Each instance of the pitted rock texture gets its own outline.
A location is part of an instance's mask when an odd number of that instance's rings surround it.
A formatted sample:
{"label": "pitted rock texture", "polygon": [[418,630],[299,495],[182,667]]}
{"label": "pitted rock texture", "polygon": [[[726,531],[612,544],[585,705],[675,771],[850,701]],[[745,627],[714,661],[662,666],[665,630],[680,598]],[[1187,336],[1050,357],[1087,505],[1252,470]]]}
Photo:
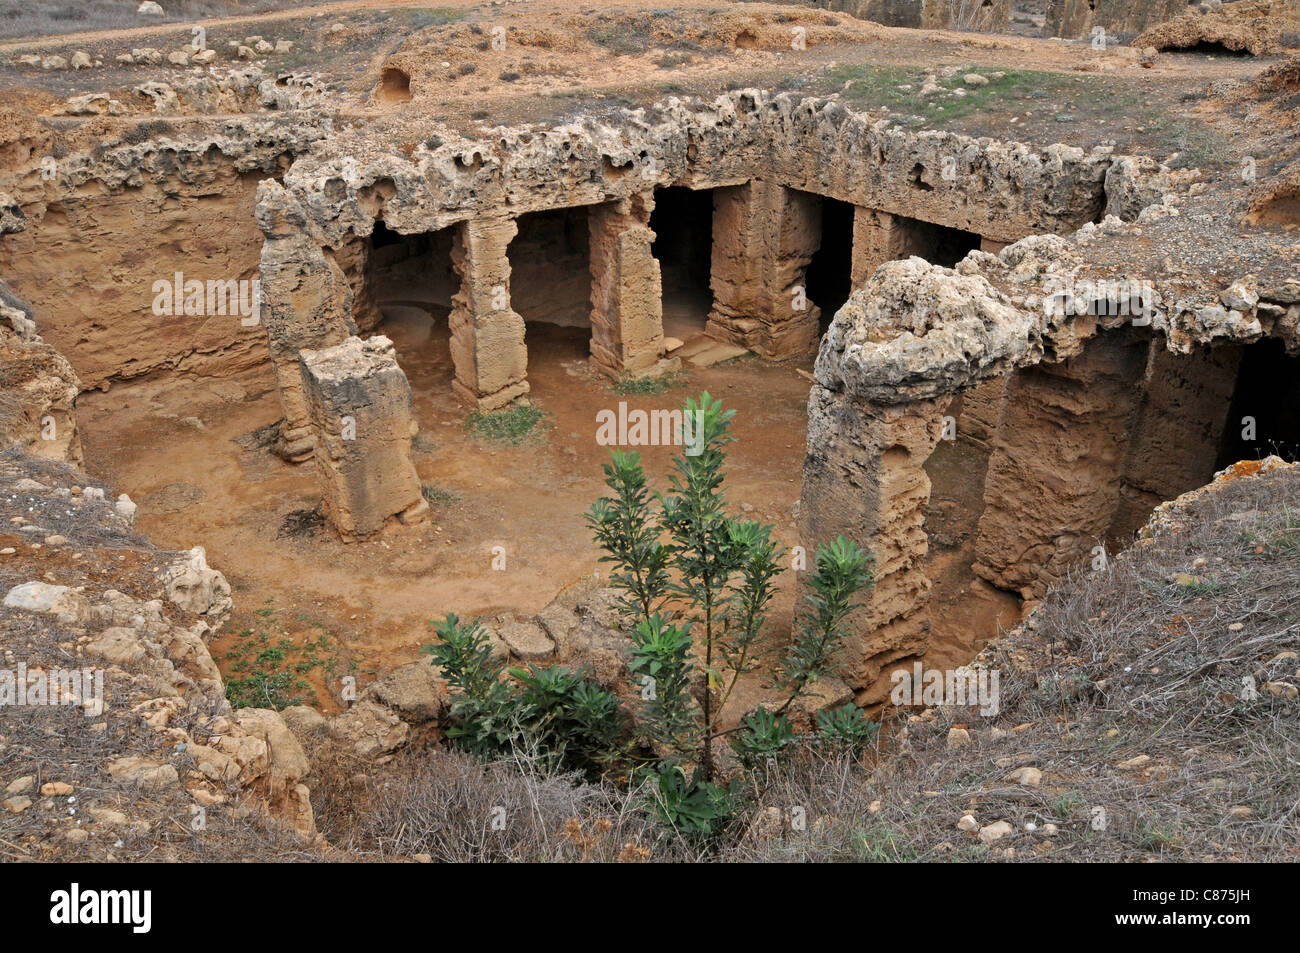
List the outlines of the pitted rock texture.
{"label": "pitted rock texture", "polygon": [[649,187],[676,184],[699,188],[740,185],[759,175],[783,185],[1008,241],[1033,233],[1070,231],[1100,215],[1105,205],[1105,176],[1114,158],[1108,149],[1083,150],[1058,144],[1044,149],[938,132],[914,132],[851,110],[839,102],[749,89],[722,96],[710,103],[672,98],[649,109],[625,110],[614,123],[588,118],[552,129],[497,128],[493,139],[471,140],[435,123],[406,156],[391,153],[381,127],[343,133],[295,163],[283,180],[307,213],[309,234],[320,244],[337,248],[347,234],[370,235],[379,216],[393,230],[406,234],[433,231],[472,217],[619,201]]}
{"label": "pitted rock texture", "polygon": [[952,393],[980,379],[999,373],[1040,353],[1040,325],[1033,316],[1013,306],[1009,300],[978,275],[960,275],[916,258],[884,263],[837,314],[822,342],[814,375],[819,386],[833,392],[843,392],[863,401],[881,404],[903,403]]}
{"label": "pitted rock texture", "polygon": [[1243,1],[1222,5],[1221,9],[1188,13],[1146,29],[1131,42],[1137,48],[1153,47],[1159,50],[1191,49],[1203,45],[1218,45],[1233,51],[1242,51],[1264,56],[1280,50],[1283,29],[1293,30],[1300,25],[1300,13],[1294,5],[1281,0]]}
{"label": "pitted rock texture", "polygon": [[15,444],[33,456],[82,465],[82,450],[75,414],[75,402],[80,389],[80,382],[70,363],[39,335],[29,307],[0,280],[0,384],[0,449]]}
{"label": "pitted rock texture", "polygon": [[315,461],[324,491],[324,509],[332,524],[346,540],[362,538],[378,533],[393,516],[407,523],[422,520],[429,510],[411,459],[409,443],[418,431],[410,388],[404,373],[397,364],[391,341],[378,335],[365,341],[352,336],[337,346],[316,350],[304,349],[300,354],[303,380],[315,438]]}

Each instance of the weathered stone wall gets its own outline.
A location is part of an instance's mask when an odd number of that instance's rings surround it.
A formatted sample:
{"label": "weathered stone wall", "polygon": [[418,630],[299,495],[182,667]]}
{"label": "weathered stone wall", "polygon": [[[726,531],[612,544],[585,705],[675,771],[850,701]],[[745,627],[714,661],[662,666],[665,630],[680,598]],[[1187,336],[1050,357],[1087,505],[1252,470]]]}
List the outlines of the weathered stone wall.
{"label": "weathered stone wall", "polygon": [[302,229],[302,209],[295,205],[265,202],[258,205],[259,224],[268,236],[261,253],[262,291],[266,301],[262,316],[267,344],[274,367],[285,417],[275,450],[287,460],[301,462],[312,454],[313,440],[299,362],[299,352],[303,349],[323,348],[339,343],[358,331],[352,319],[352,290],[341,268],[326,251],[310,239]]}
{"label": "weathered stone wall", "polygon": [[972,29],[986,31],[1005,30],[1009,19],[1010,0],[990,0],[986,3],[981,0],[814,0],[812,5],[825,9],[847,13],[855,17],[893,27],[936,29]]}
{"label": "weathered stone wall", "polygon": [[[8,191],[27,228],[0,241],[0,272],[41,314],[44,337],[70,361],[87,388],[164,369],[223,376],[266,361],[264,330],[229,314],[155,314],[155,281],[172,281],[179,270],[187,280],[256,280],[262,236],[253,217],[258,179],[279,174],[321,134],[325,120],[297,117],[231,119],[212,132],[196,121],[191,130],[64,155],[50,141],[27,141],[31,165],[0,180],[0,190]],[[53,179],[42,178],[40,160],[44,155],[60,155]]]}
{"label": "weathered stone wall", "polygon": [[929,544],[923,527],[931,484],[923,466],[939,439],[946,400],[923,400],[900,405],[858,405],[850,395],[815,387],[809,401],[808,444],[803,487],[807,539],[815,543],[831,541],[842,534],[870,550],[875,584],[846,625],[853,636],[846,642],[838,674],[855,692],[860,706],[883,701],[888,689],[877,683],[885,665],[923,651],[929,632],[928,592],[931,584],[923,566]]}
{"label": "weathered stone wall", "polygon": [[1089,36],[1094,27],[1102,27],[1111,35],[1137,34],[1149,27],[1176,17],[1188,11],[1188,0],[1047,0],[1045,35],[1073,39]]}
{"label": "weathered stone wall", "polygon": [[[878,210],[906,215],[1008,242],[1032,233],[1069,231],[1097,217],[1105,206],[1104,178],[1113,158],[1105,148],[1086,152],[1057,144],[1042,150],[945,133],[910,131],[853,111],[838,102],[745,89],[703,104],[670,99],[650,109],[623,114],[615,126],[591,118],[549,130],[503,130],[492,140],[470,140],[432,123],[428,139],[443,143],[434,149],[420,142],[409,158],[391,153],[383,139],[356,130],[334,137],[326,147],[295,162],[283,181],[311,211],[310,231],[319,242],[336,248],[346,232],[369,236],[380,208],[388,228],[410,234],[432,231],[473,217],[607,203],[656,186],[683,185],[698,189],[742,185],[756,178]],[[374,190],[383,185],[383,203],[373,201]]]}
{"label": "weathered stone wall", "polygon": [[1147,341],[1115,330],[1087,341],[1081,354],[1058,364],[1043,363],[1015,372],[1007,382],[1004,403],[985,485],[985,508],[979,524],[974,572],[1002,589],[1017,591],[1026,599],[1037,598],[1069,567],[1087,557],[1095,546],[1104,545],[1120,504],[1120,486],[1138,406],[1147,356]]}
{"label": "weathered stone wall", "polygon": [[40,337],[29,305],[12,293],[4,282],[0,280],[0,450],[15,444],[32,457],[64,461],[80,467],[83,461],[80,436],[74,409],[81,383],[69,362]]}
{"label": "weathered stone wall", "polygon": [[450,317],[451,354],[455,370],[454,389],[484,411],[504,406],[528,392],[525,321],[510,305],[511,266],[506,251],[517,230],[515,219],[501,217],[466,221],[458,228],[452,252],[453,263],[461,282]]}
{"label": "weathered stone wall", "polygon": [[959,276],[915,258],[883,264],[839,312],[822,340],[809,402],[808,449],[801,500],[802,536],[811,547],[844,534],[872,553],[875,585],[848,624],[852,635],[841,658],[842,675],[862,705],[882,701],[889,687],[879,679],[886,664],[923,652],[929,633],[927,595],[931,584],[924,567],[929,543],[923,526],[931,485],[924,466],[935,447],[954,394],[975,392],[1016,364],[1038,354],[1034,323],[981,278]]}
{"label": "weathered stone wall", "polygon": [[1153,507],[1208,482],[1213,475],[1230,408],[1242,354],[1242,346],[1196,347],[1187,355],[1172,354],[1158,335],[1153,340],[1128,457],[1123,472],[1119,504],[1109,535],[1118,542],[1127,540],[1144,525]]}

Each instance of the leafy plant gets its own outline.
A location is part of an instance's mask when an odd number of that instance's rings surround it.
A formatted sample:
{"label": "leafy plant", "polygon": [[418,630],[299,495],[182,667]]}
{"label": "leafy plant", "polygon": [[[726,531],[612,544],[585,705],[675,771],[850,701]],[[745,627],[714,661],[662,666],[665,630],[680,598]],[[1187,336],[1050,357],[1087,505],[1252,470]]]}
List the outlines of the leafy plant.
{"label": "leafy plant", "polygon": [[806,597],[808,605],[799,620],[799,633],[778,668],[777,682],[790,695],[782,711],[795,699],[807,693],[810,684],[830,671],[832,659],[843,638],[843,623],[849,614],[861,604],[854,601],[855,594],[872,583],[869,565],[870,556],[841,535],[832,544],[819,546],[815,560],[815,569],[809,576],[808,585],[811,591]]}
{"label": "leafy plant", "polygon": [[585,518],[601,548],[606,552],[599,561],[615,563],[616,567],[611,576],[613,585],[626,591],[630,603],[643,619],[651,617],[667,595],[669,550],[658,541],[659,530],[651,518],[647,481],[638,454],[613,451],[610,463],[603,466],[607,484],[614,496],[602,497],[594,503]]}
{"label": "leafy plant", "polygon": [[836,708],[819,711],[816,716],[818,741],[836,751],[856,756],[876,739],[879,731],[879,724],[867,718],[861,709],[850,702]]}
{"label": "leafy plant", "polygon": [[[771,537],[773,527],[728,516],[724,492],[726,447],[734,438],[728,433],[734,414],[706,392],[683,405],[684,420],[691,423],[690,450],[674,457],[667,492],[656,496],[660,513],[652,513],[647,482],[639,454],[614,451],[604,470],[611,493],[595,502],[586,519],[612,566],[611,582],[625,593],[624,606],[632,615],[632,671],[654,690],[645,700],[643,721],[653,742],[670,747],[676,756],[698,761],[705,782],[714,777],[713,741],[722,734],[717,720],[741,677],[757,667],[759,645],[781,567],[781,552]],[[857,592],[871,583],[867,554],[843,538],[819,548],[809,582],[808,610],[801,616],[799,632],[778,667],[776,683],[788,694],[779,715],[829,669]],[[702,668],[705,682],[696,702],[688,690],[696,667]]]}
{"label": "leafy plant", "polygon": [[680,751],[689,749],[697,739],[696,704],[689,691],[692,668],[689,656],[692,646],[689,623],[683,626],[669,625],[662,616],[657,614],[640,621],[631,633],[633,645],[628,664],[632,674],[641,678],[643,705],[642,719],[651,740]]}
{"label": "leafy plant", "polygon": [[779,761],[796,740],[793,727],[786,717],[760,707],[755,713],[744,718],[744,729],[732,737],[731,744],[743,764],[751,769]]}
{"label": "leafy plant", "polygon": [[564,769],[582,771],[595,778],[620,757],[625,726],[617,696],[591,683],[585,674],[562,666],[515,668],[508,671],[513,682],[503,679],[504,667],[494,656],[489,635],[479,622],[463,623],[451,613],[442,622],[432,623],[441,640],[424,648],[440,666],[456,694],[449,711],[448,739],[464,749],[481,756],[504,753],[521,743],[534,744]]}
{"label": "leafy plant", "polygon": [[668,765],[651,775],[654,791],[649,801],[652,811],[662,823],[680,834],[695,835],[713,834],[730,816],[735,809],[734,799],[728,789],[703,779],[698,770],[688,779],[684,770],[680,766]]}

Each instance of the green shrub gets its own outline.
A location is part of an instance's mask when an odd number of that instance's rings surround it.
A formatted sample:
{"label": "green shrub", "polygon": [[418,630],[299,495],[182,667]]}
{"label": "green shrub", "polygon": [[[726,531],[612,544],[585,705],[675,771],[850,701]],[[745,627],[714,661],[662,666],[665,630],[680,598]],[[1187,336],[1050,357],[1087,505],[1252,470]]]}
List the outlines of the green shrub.
{"label": "green shrub", "polygon": [[867,718],[861,709],[850,702],[837,708],[819,711],[816,716],[818,741],[837,752],[856,756],[876,739],[879,731],[879,724]]}

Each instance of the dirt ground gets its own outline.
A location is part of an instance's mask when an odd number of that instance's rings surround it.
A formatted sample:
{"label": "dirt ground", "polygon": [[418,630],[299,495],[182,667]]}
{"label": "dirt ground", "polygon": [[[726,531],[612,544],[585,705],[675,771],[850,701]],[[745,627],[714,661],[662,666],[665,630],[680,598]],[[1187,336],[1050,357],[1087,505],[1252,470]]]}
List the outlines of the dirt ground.
{"label": "dirt ground", "polygon": [[[775,526],[774,536],[786,550],[818,543],[799,538],[795,513],[801,486],[808,379],[813,357],[778,365],[747,357],[706,368],[689,367],[663,395],[619,395],[609,381],[587,370],[588,330],[529,324],[532,401],[547,413],[538,438],[518,446],[485,442],[466,431],[469,410],[453,397],[446,320],[426,320],[387,321],[377,330],[393,339],[415,395],[420,430],[414,459],[422,483],[437,490],[433,521],[413,528],[395,527],[378,539],[346,546],[324,525],[299,534],[286,532],[286,517],[319,506],[320,494],[311,463],[290,467],[260,445],[255,433],[282,414],[269,368],[229,380],[138,381],[83,395],[77,407],[91,473],[138,502],[137,527],[160,547],[187,549],[200,543],[234,587],[237,615],[213,646],[213,655],[227,672],[248,633],[266,626],[302,647],[326,633],[332,644],[330,664],[312,674],[314,701],[326,708],[336,705],[341,675],[369,676],[415,658],[431,637],[429,621],[453,612],[464,617],[535,613],[567,586],[602,568],[582,515],[603,490],[601,467],[609,452],[595,441],[597,411],[628,409],[672,409],[705,389],[736,411],[725,491],[734,511]],[[927,659],[936,666],[961,665],[1020,614],[1018,599],[984,585],[970,574],[970,544],[981,507],[982,465],[963,445],[942,445],[932,461],[938,505],[958,516],[932,551],[936,629]],[[788,631],[794,604],[794,572],[786,572],[772,616],[772,631]],[[665,488],[673,448],[640,447],[654,486]]]}
{"label": "dirt ground", "polygon": [[[770,365],[748,358],[687,372],[680,385],[659,396],[622,395],[587,370],[588,331],[533,324],[529,328],[531,397],[547,414],[540,440],[516,447],[486,443],[465,432],[468,410],[453,398],[446,323],[408,327],[390,322],[379,329],[393,338],[414,392],[421,431],[414,460],[421,480],[455,498],[435,505],[433,521],[419,527],[394,530],[370,542],[345,546],[324,526],[302,536],[280,536],[286,515],[316,506],[321,498],[311,464],[295,467],[283,463],[249,439],[253,432],[282,416],[270,368],[232,380],[141,381],[83,395],[78,408],[90,472],[139,503],[138,528],[162,547],[206,546],[209,562],[226,573],[235,592],[237,616],[213,650],[219,662],[246,629],[273,613],[289,638],[302,642],[326,630],[341,649],[334,675],[371,673],[412,659],[430,639],[429,621],[452,611],[465,617],[537,612],[567,585],[598,569],[598,552],[581,517],[603,490],[601,467],[609,452],[595,441],[597,410],[619,408],[670,409],[706,388],[737,412],[727,485],[728,499],[749,517],[774,524],[782,546],[800,545],[792,509],[799,493],[806,420],[807,382],[792,365]],[[673,449],[651,446],[641,450],[655,484],[663,488]],[[790,573],[773,625],[788,624],[793,599]],[[493,569],[494,547],[505,547],[505,569]]]}

